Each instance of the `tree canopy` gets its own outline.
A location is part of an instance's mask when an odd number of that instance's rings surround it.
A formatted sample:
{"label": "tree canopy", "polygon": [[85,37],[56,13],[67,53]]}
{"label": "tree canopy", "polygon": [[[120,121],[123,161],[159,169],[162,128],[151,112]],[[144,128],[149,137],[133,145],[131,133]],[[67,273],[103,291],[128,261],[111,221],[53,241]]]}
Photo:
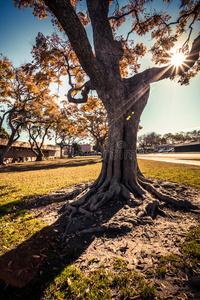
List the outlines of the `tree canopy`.
{"label": "tree canopy", "polygon": [[[67,48],[68,52],[75,52],[82,67],[89,77],[94,79],[93,76],[98,67],[99,72],[104,72],[97,62],[99,55],[102,65],[107,65],[103,53],[115,51],[115,59],[120,61],[119,65],[121,76],[124,77],[133,73],[137,73],[140,67],[139,58],[147,54],[147,46],[142,42],[137,42],[137,36],[144,36],[150,32],[151,38],[155,43],[149,49],[156,64],[170,64],[170,59],[173,55],[172,49],[181,36],[185,37],[183,44],[179,44],[179,50],[187,55],[189,48],[189,42],[193,34],[195,22],[199,21],[200,9],[200,5],[199,1],[189,0],[180,0],[176,14],[172,21],[172,7],[170,12],[158,12],[153,5],[155,1],[144,0],[142,1],[112,1],[106,0],[103,5],[101,1],[89,1],[67,0],[62,11],[63,5],[62,1],[34,0],[13,0],[15,6],[21,9],[31,7],[34,15],[40,18],[45,18],[50,14],[53,24],[57,25],[61,31],[65,31],[69,39],[71,46],[68,44]],[[190,78],[196,75],[199,70],[199,62],[197,62],[198,51],[194,51],[199,47],[197,41],[193,51],[193,55],[187,63],[187,66],[183,66],[176,71],[172,66],[170,69],[170,78],[177,74],[181,75],[180,82],[183,84],[188,84]],[[91,23],[93,30],[94,54],[86,29]],[[93,18],[96,9],[100,9],[99,20]],[[162,1],[173,5],[174,0],[164,0]],[[91,68],[92,64],[97,68]],[[190,72],[184,72],[190,68]],[[113,67],[116,62],[112,61]],[[166,10],[170,7],[166,5]],[[104,46],[109,43],[109,47]],[[123,30],[119,31],[122,26]]]}

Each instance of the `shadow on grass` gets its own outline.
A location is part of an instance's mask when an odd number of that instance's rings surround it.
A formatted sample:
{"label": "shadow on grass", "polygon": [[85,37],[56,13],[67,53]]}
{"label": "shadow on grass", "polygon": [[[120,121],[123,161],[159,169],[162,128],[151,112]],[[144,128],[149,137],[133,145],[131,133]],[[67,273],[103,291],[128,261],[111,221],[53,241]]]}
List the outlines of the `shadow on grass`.
{"label": "shadow on grass", "polygon": [[[81,235],[73,235],[69,236],[66,242],[62,241],[61,236],[65,228],[66,218],[61,217],[51,226],[47,226],[19,245],[14,249],[6,253],[0,257],[0,287],[2,299],[17,300],[15,299],[37,300],[41,299],[45,289],[54,279],[58,275],[62,272],[64,268],[73,263],[89,246],[95,237],[93,233]],[[118,201],[118,205],[112,205],[109,211],[106,206],[103,209],[103,218],[96,218],[87,221],[98,226],[104,222],[109,220],[124,204]],[[98,233],[98,237],[103,237],[104,233]],[[84,225],[88,227],[88,223]]]}
{"label": "shadow on grass", "polygon": [[20,209],[21,204],[21,200],[15,200],[17,201],[13,201],[0,206],[0,217],[4,217],[2,216],[13,213],[17,216],[20,215],[20,212],[25,209],[21,208]]}
{"label": "shadow on grass", "polygon": [[0,169],[0,173],[13,172],[24,172],[38,170],[44,170],[70,167],[75,167],[88,165],[100,163],[102,159],[98,158],[96,159],[78,159],[68,160],[70,159],[65,160],[61,160],[56,162],[54,161],[46,161],[40,162],[28,163],[12,165],[4,166],[1,168]]}
{"label": "shadow on grass", "polygon": [[[2,191],[0,194],[0,200],[1,198],[1,197],[6,199],[1,200],[0,205],[0,217],[4,216],[4,215],[16,212],[16,208],[21,204],[23,199],[12,201],[6,200],[14,193],[19,192],[19,190],[15,188],[7,186],[3,185],[5,186],[0,186],[0,188]],[[3,191],[4,189],[5,191],[5,192]]]}
{"label": "shadow on grass", "polygon": [[[36,208],[48,206],[48,205],[53,203],[57,203],[69,200],[70,199],[69,195],[72,188],[73,191],[74,189],[83,188],[82,184],[76,184],[75,186],[71,186],[67,187],[69,193],[65,194],[59,194],[55,192],[50,192],[49,194],[33,195],[22,197],[18,200],[10,202],[0,205],[0,217],[2,217],[8,214],[13,214],[15,217],[20,216],[21,212],[27,211],[32,209],[36,209]],[[15,192],[14,188],[12,192]],[[52,193],[54,194],[52,197]]]}
{"label": "shadow on grass", "polygon": [[71,250],[64,244],[56,238],[54,230],[49,226],[44,228],[29,239],[18,246],[17,248],[10,251],[0,257],[0,263],[1,267],[0,274],[0,281],[1,299],[7,299],[11,300],[20,299],[32,300],[41,299],[45,288],[64,268],[75,260],[82,253],[83,249],[80,248]]}
{"label": "shadow on grass", "polygon": [[4,192],[0,193],[0,197],[10,196],[11,193],[14,193],[19,191],[15,188],[14,188],[7,186],[0,186],[0,189],[6,189],[6,192]]}

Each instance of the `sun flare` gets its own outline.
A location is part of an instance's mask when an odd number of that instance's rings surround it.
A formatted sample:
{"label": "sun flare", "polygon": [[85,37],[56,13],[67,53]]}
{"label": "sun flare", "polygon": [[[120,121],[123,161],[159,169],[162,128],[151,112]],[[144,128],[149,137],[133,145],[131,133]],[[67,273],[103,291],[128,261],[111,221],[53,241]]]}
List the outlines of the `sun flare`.
{"label": "sun flare", "polygon": [[182,65],[185,59],[185,56],[182,52],[176,51],[170,59],[171,66],[172,65],[176,67],[178,67]]}

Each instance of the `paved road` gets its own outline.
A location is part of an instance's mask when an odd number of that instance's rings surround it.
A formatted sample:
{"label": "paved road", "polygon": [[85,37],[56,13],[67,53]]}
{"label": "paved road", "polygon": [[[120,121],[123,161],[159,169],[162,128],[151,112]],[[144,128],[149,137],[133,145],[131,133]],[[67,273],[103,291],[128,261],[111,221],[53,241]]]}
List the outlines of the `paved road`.
{"label": "paved road", "polygon": [[145,159],[150,160],[161,161],[177,163],[188,164],[200,166],[200,152],[196,152],[198,153],[157,153],[143,154],[139,154],[136,156],[140,159]]}

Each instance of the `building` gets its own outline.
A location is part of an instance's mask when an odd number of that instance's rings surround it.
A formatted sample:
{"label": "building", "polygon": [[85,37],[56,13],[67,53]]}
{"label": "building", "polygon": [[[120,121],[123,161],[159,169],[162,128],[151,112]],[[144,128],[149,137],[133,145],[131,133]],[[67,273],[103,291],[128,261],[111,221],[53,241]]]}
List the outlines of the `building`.
{"label": "building", "polygon": [[172,152],[170,151],[179,152],[200,152],[200,140],[197,140],[199,141],[195,141],[186,143],[177,143],[161,145],[158,145],[154,147],[154,152]]}
{"label": "building", "polygon": [[[79,144],[79,145],[81,148],[80,154],[79,152],[78,155],[96,155],[96,151],[93,150],[93,146],[92,146],[89,144]],[[68,155],[71,150],[72,152],[72,146],[64,146],[63,149],[63,155]]]}
{"label": "building", "polygon": [[83,153],[88,152],[92,152],[93,150],[93,146],[92,146],[89,144],[82,144],[81,146],[80,144],[81,150]]}
{"label": "building", "polygon": [[[36,157],[35,153],[31,150],[31,148],[30,144],[26,142],[17,141],[13,143],[4,160],[5,163],[10,163],[16,161],[35,161]],[[60,155],[60,148],[59,146],[55,146],[43,145],[42,149],[44,156],[48,158],[52,158],[59,157]],[[8,140],[4,139],[0,139],[0,153],[6,147]]]}
{"label": "building", "polygon": [[176,144],[174,147],[174,151],[177,152],[200,152],[200,140],[197,141],[188,143],[186,143]]}

